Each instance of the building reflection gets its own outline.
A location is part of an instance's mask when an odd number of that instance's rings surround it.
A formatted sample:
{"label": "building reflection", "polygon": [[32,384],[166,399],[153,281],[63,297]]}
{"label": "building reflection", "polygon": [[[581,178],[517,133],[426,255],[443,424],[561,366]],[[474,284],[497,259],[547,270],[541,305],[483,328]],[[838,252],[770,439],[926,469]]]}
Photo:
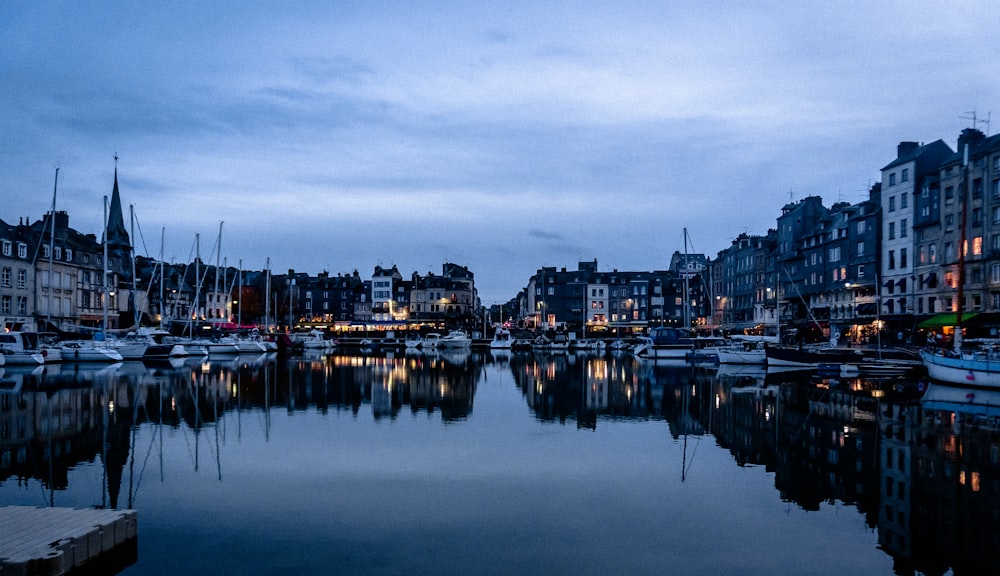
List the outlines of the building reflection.
{"label": "building reflection", "polygon": [[396,419],[404,411],[439,415],[444,424],[473,418],[474,397],[487,362],[509,373],[535,419],[594,430],[625,421],[648,421],[665,426],[673,439],[710,435],[738,466],[762,466],[773,475],[777,496],[807,511],[832,503],[853,506],[877,534],[879,547],[892,558],[898,574],[981,573],[992,568],[992,552],[1000,543],[1000,393],[929,386],[921,399],[914,384],[898,381],[772,373],[754,367],[710,368],[627,357],[513,353],[499,359],[476,352],[461,353],[336,355],[278,360],[266,357],[119,364],[105,367],[68,364],[31,369],[5,366],[0,374],[0,482],[39,481],[49,495],[67,488],[72,468],[91,462],[104,468],[102,492],[92,505],[114,508],[131,506],[135,489],[127,472],[135,458],[135,432],[150,424],[154,435],[180,428],[193,431],[194,467],[210,467],[222,478],[218,450],[224,415],[248,410],[263,414],[267,423],[274,410],[368,413],[375,419]]}

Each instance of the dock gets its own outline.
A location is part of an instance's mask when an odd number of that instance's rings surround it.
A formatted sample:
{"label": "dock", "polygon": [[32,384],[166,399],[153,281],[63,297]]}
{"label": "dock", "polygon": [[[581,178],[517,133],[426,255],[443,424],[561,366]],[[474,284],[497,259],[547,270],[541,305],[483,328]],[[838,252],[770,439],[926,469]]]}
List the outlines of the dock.
{"label": "dock", "polygon": [[89,568],[95,565],[119,567],[112,572],[102,568],[103,573],[114,573],[135,562],[137,551],[137,512],[133,510],[80,509],[74,508],[44,508],[24,506],[2,506],[0,513],[0,575],[55,575],[66,574],[85,565]]}

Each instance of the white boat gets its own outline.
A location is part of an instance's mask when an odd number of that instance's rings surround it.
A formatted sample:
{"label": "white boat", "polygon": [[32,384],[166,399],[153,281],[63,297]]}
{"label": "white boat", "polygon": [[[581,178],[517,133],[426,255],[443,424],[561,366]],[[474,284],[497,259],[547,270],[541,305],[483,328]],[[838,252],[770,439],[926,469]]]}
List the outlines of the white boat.
{"label": "white boat", "polygon": [[409,350],[413,350],[418,349],[423,345],[423,338],[418,334],[408,334],[405,339],[404,342],[405,349]]}
{"label": "white boat", "polygon": [[606,345],[604,341],[599,339],[594,339],[582,338],[570,342],[570,349],[579,352],[591,352],[602,353],[606,350]]}
{"label": "white boat", "polygon": [[939,382],[958,385],[1000,389],[1000,351],[994,348],[990,348],[972,352],[964,352],[959,355],[950,351],[933,351],[925,350],[921,352],[921,358],[930,378]]}
{"label": "white boat", "polygon": [[9,365],[41,365],[46,363],[46,357],[50,354],[39,347],[36,333],[7,332],[0,334],[0,349],[4,356],[4,364]]}
{"label": "white boat", "polygon": [[311,350],[315,351],[330,350],[333,348],[333,342],[324,338],[324,333],[320,330],[315,329],[305,333],[293,334],[292,338],[293,342],[300,344],[304,350]]}
{"label": "white boat", "polygon": [[119,362],[123,361],[123,357],[118,351],[102,342],[92,341],[64,341],[60,348],[63,360],[75,362]]}
{"label": "white boat", "polygon": [[453,330],[446,335],[440,338],[439,347],[446,348],[469,348],[471,345],[471,339],[463,330]]}
{"label": "white boat", "polygon": [[717,355],[720,364],[758,364],[763,365],[767,363],[767,359],[764,341],[758,341],[739,339],[734,339],[727,345],[715,347],[714,351]]}
{"label": "white boat", "polygon": [[436,333],[429,333],[424,336],[421,346],[424,349],[436,349],[439,345],[442,338],[440,334]]}
{"label": "white boat", "polygon": [[511,349],[514,340],[509,330],[502,326],[498,326],[490,343],[490,349],[496,350],[501,349]]}

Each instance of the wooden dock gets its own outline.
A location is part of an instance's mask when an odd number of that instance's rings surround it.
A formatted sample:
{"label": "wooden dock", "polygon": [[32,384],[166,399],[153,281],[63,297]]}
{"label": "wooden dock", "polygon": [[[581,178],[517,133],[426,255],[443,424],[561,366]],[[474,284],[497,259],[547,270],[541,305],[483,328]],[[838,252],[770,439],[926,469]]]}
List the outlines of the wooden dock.
{"label": "wooden dock", "polygon": [[[118,510],[0,506],[0,576],[17,575],[60,575],[92,562],[105,561],[121,548],[136,550],[137,528],[137,512],[133,510]],[[121,567],[134,563],[134,558],[130,561]]]}

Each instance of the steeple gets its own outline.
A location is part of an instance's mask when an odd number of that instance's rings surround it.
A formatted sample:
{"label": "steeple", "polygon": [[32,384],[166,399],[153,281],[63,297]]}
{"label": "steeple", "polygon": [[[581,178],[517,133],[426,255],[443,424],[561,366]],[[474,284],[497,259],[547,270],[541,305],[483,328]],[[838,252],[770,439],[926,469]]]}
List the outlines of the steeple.
{"label": "steeple", "polygon": [[122,273],[129,269],[125,264],[130,260],[131,248],[129,235],[125,227],[117,177],[117,155],[115,155],[115,163],[114,184],[110,203],[106,228],[106,234],[109,256],[114,261],[116,269]]}

